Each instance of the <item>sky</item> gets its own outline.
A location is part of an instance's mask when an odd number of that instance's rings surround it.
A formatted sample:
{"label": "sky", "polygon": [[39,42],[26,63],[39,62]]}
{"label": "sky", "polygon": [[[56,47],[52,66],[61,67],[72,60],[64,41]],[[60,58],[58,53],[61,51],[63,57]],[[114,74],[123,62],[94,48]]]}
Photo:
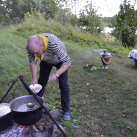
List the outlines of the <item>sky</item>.
{"label": "sky", "polygon": [[[92,5],[96,7],[94,7],[98,12],[96,13],[102,16],[100,17],[111,17],[117,14],[118,13],[120,4],[122,4],[124,0],[80,0],[79,1],[78,3],[78,0],[77,1],[77,2],[76,4],[72,10],[72,12],[78,14],[79,10],[83,7],[83,5],[87,4],[87,1],[89,2],[92,1]],[[130,0],[130,4],[133,5],[134,5],[135,1],[136,0]],[[137,9],[137,5],[136,3],[135,9]]]}

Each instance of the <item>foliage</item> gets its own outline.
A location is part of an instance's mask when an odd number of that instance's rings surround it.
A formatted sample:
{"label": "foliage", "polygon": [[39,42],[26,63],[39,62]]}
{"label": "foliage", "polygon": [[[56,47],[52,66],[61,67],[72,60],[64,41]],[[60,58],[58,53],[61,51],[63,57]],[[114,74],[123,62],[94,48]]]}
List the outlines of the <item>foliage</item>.
{"label": "foliage", "polygon": [[77,29],[69,24],[67,24],[64,26],[59,22],[56,19],[55,21],[51,19],[47,20],[45,20],[44,15],[39,12],[32,10],[31,13],[29,13],[25,14],[25,19],[23,23],[16,26],[16,33],[21,32],[28,32],[33,35],[33,34],[37,34],[45,32],[50,33],[52,33],[65,40],[70,40],[73,42],[78,43],[78,45],[82,47],[97,48],[106,48],[111,51],[116,52],[127,54],[129,51],[130,50],[122,47],[120,42],[115,39],[110,35],[109,34],[107,38],[102,32],[97,38],[96,34],[87,33],[87,31],[75,30]]}
{"label": "foliage", "polygon": [[57,4],[56,2],[58,1],[52,0],[45,0],[47,1],[43,0],[40,1],[36,0],[3,0],[5,1],[0,1],[0,23],[5,22],[5,25],[13,23],[13,22],[20,23],[23,18],[24,18],[24,14],[32,12],[31,11],[31,9],[33,9],[37,11],[39,11],[44,14],[46,19],[49,18],[53,18],[58,8]]}
{"label": "foliage", "polygon": [[115,22],[116,18],[116,15],[112,16],[114,17],[100,17],[102,21],[103,23],[104,21],[104,26],[107,27],[113,28],[112,23]]}
{"label": "foliage", "polygon": [[11,22],[12,21],[17,23],[21,21],[19,20],[23,18],[25,13],[30,12],[31,8],[36,8],[36,6],[34,0],[6,0],[1,2],[3,3],[0,5],[0,9],[4,9],[4,13],[0,13],[1,17],[2,15],[2,20],[1,20],[2,22],[5,17],[6,22],[7,20],[9,25]]}
{"label": "foliage", "polygon": [[136,12],[134,8],[134,6],[130,5],[130,2],[128,2],[125,0],[124,0],[124,4],[121,4],[120,6],[120,10],[116,17],[116,21],[113,23],[112,23],[115,28],[113,32],[113,35],[118,39],[122,41],[122,45],[125,47],[135,47],[136,37],[135,33],[136,33],[137,20],[137,16]]}
{"label": "foliage", "polygon": [[41,10],[40,8],[41,13],[44,13],[45,15],[45,16],[46,19],[50,18],[54,18],[54,16],[58,8],[56,3],[55,0],[45,0],[47,1],[43,0],[41,2]]}
{"label": "foliage", "polygon": [[100,33],[103,28],[103,24],[102,24],[101,20],[96,13],[95,9],[93,8],[92,1],[91,3],[85,6],[84,5],[84,10],[81,10],[79,15],[80,15],[78,22],[81,27],[85,26],[87,31],[89,31],[91,33]]}
{"label": "foliage", "polygon": [[66,8],[66,9],[59,8],[54,17],[54,21],[55,20],[63,25],[70,25],[75,26],[76,24],[76,15],[73,14],[69,11],[71,10]]}

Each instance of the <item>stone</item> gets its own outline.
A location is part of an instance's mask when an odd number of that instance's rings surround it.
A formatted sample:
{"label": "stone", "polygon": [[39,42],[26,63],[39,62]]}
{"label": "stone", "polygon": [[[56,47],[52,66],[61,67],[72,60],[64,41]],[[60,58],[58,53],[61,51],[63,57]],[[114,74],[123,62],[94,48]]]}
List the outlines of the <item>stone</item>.
{"label": "stone", "polygon": [[[52,137],[57,137],[61,134],[62,134],[59,130],[55,124],[53,126]],[[60,125],[59,125],[62,130],[65,131],[63,127]]]}
{"label": "stone", "polygon": [[43,104],[43,105],[48,108],[50,105],[46,103]]}
{"label": "stone", "polygon": [[37,129],[42,132],[44,131],[44,129],[42,125],[38,125],[40,126],[37,126]]}
{"label": "stone", "polygon": [[54,111],[50,111],[51,116],[56,119],[56,117],[57,119],[60,113],[60,111],[58,110],[52,110]]}

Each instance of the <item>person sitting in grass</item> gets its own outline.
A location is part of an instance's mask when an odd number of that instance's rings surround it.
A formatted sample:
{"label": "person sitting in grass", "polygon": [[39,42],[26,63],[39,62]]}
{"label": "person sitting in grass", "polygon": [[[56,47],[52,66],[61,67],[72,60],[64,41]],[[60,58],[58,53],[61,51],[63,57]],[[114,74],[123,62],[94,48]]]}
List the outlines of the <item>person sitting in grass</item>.
{"label": "person sitting in grass", "polygon": [[[42,87],[41,91],[37,94],[41,97],[43,96],[47,82],[56,81],[57,77],[59,81],[59,87],[61,91],[61,103],[63,114],[63,119],[66,120],[70,120],[70,115],[69,110],[70,104],[69,106],[70,98],[70,93],[68,81],[68,69],[71,65],[71,61],[67,53],[65,45],[60,41],[58,37],[53,34],[45,33],[44,33],[37,35],[33,35],[29,37],[27,43],[26,48],[28,55],[31,73],[32,73],[32,79],[31,84],[35,85],[37,82],[37,59],[39,58],[41,59],[40,66],[40,72],[38,82]],[[55,72],[52,74],[50,74],[51,70],[54,65],[57,68]]]}

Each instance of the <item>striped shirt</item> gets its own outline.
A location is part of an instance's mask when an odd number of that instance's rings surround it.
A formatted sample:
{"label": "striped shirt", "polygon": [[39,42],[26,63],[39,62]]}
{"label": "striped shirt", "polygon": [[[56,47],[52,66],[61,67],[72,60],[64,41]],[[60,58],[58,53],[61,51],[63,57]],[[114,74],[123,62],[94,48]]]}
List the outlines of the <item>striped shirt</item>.
{"label": "striped shirt", "polygon": [[[67,54],[66,48],[65,46],[55,35],[47,33],[40,33],[42,34],[38,34],[44,36],[48,38],[48,45],[47,49],[43,52],[44,54],[44,58],[42,60],[47,63],[51,64],[55,64],[63,62],[61,63],[66,64],[70,67],[71,65],[71,61],[68,55]],[[30,53],[30,52],[27,45],[26,44],[26,49],[28,54],[29,62],[29,64],[35,64],[38,62],[36,61],[35,63],[35,58],[34,54]]]}

